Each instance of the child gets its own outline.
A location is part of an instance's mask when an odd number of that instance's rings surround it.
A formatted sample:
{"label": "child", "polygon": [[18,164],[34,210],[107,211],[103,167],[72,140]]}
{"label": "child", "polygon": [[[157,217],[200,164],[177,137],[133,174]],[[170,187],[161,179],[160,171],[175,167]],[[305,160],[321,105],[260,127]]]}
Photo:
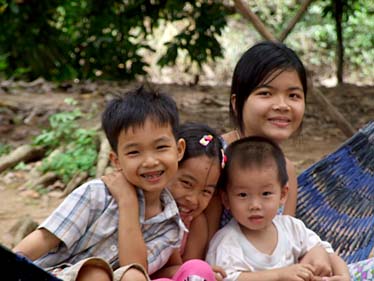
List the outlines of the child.
{"label": "child", "polygon": [[[299,259],[316,246],[323,246],[330,253],[334,252],[329,243],[321,241],[315,233],[305,227],[302,221],[286,215],[277,215],[278,209],[286,200],[288,189],[288,177],[286,167],[286,161],[282,152],[277,144],[263,137],[247,137],[234,142],[226,150],[228,161],[223,171],[218,185],[222,190],[222,201],[225,207],[231,211],[233,218],[227,225],[217,232],[211,241],[207,255],[207,261],[212,264],[216,264],[223,267],[227,274],[227,280],[313,280],[315,273],[312,265],[298,263]],[[340,259],[332,259],[333,274],[341,280],[350,280],[347,265]]]}
{"label": "child", "polygon": [[[261,136],[269,138],[280,145],[294,135],[301,131],[306,102],[307,88],[307,77],[305,68],[295,52],[282,43],[277,42],[265,41],[256,44],[246,51],[239,60],[233,73],[230,100],[230,115],[236,129],[223,135],[223,138],[227,144],[246,136]],[[224,211],[222,216],[222,204],[216,195],[205,212],[209,223],[209,238],[218,230],[220,224],[224,225],[232,218],[228,211]],[[296,170],[291,161],[286,158],[287,170],[289,179],[288,186],[289,190],[286,202],[280,209],[281,213],[294,216],[296,211],[297,189],[297,181]],[[313,264],[317,271],[323,275],[329,275],[331,271],[326,253],[316,248],[303,259],[304,262]],[[374,258],[365,261],[349,265],[352,276],[361,276],[365,279],[365,274],[373,274],[374,268]]]}
{"label": "child", "polygon": [[[220,138],[214,130],[204,124],[190,123],[186,123],[179,128],[178,133],[178,139],[183,139],[186,144],[185,153],[180,161],[176,177],[168,188],[176,201],[183,221],[189,230],[185,235],[178,257],[179,261],[178,265],[170,266],[166,266],[151,276],[155,278],[162,277],[174,278],[172,280],[183,280],[188,276],[198,276],[207,280],[217,280],[209,265],[195,259],[204,259],[206,247],[208,243],[206,218],[203,213],[214,193],[224,160],[222,145]],[[104,176],[103,179],[115,198],[123,198],[123,187],[127,183],[122,175],[117,173]],[[226,274],[220,269],[214,267],[217,278]],[[164,278],[159,280],[171,280]]]}
{"label": "child", "polygon": [[[140,209],[131,210],[127,209],[129,219],[123,223],[127,229],[141,229],[140,235],[147,247],[147,268],[149,273],[153,273],[167,263],[174,249],[179,249],[185,229],[176,205],[169,191],[165,188],[176,175],[179,160],[183,157],[185,141],[176,139],[176,134],[179,123],[178,112],[175,102],[167,95],[140,87],[110,101],[102,116],[102,125],[112,149],[110,157],[113,164],[132,185],[137,186],[133,193],[122,199],[131,206],[139,204]],[[145,280],[145,271],[141,265],[131,265],[138,261],[136,240],[137,234],[127,233],[128,239],[118,236],[119,212],[126,209],[120,208],[102,181],[98,179],[84,184],[71,193],[57,209],[41,225],[14,248],[15,252],[21,253],[39,265],[54,271],[56,275],[64,280],[112,280],[112,269],[115,270],[114,280]],[[122,263],[123,267],[119,268],[118,249],[118,239],[121,250],[127,249],[126,263]],[[128,269],[136,267],[131,273],[123,275]]]}

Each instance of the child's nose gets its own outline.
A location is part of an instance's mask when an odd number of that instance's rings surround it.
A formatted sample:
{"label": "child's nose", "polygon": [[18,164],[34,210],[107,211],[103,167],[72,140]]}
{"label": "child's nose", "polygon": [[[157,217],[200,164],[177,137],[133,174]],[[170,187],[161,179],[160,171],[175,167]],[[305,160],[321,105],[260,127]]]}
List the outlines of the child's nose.
{"label": "child's nose", "polygon": [[250,201],[249,207],[251,208],[249,209],[259,209],[261,208],[261,204],[260,200],[256,198],[252,198]]}
{"label": "child's nose", "polygon": [[192,207],[195,207],[197,205],[198,201],[198,196],[193,192],[191,192],[187,197],[188,202],[190,203]]}
{"label": "child's nose", "polygon": [[155,166],[159,164],[159,160],[157,158],[152,155],[147,155],[143,162],[143,166],[146,167],[150,167]]}

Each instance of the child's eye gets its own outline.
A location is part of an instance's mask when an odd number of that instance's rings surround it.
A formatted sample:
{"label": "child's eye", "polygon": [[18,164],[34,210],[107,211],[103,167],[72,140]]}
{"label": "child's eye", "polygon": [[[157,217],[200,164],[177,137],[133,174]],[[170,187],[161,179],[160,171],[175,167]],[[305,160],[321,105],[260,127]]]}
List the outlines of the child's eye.
{"label": "child's eye", "polygon": [[167,145],[159,145],[158,147],[157,145],[157,150],[164,150],[170,147]]}
{"label": "child's eye", "polygon": [[130,151],[125,154],[129,156],[134,156],[140,153],[138,152],[140,151],[133,150],[135,151]]}
{"label": "child's eye", "polygon": [[243,192],[239,193],[238,192],[238,197],[243,198],[247,197],[247,194]]}
{"label": "child's eye", "polygon": [[263,192],[263,196],[270,196],[272,193],[273,192],[267,191],[265,192]]}
{"label": "child's eye", "polygon": [[208,189],[204,189],[206,190],[203,190],[203,194],[206,196],[210,196],[215,192],[213,191]]}
{"label": "child's eye", "polygon": [[192,186],[191,182],[184,180],[180,180],[180,181],[182,184],[184,188],[189,188],[187,189],[192,188]]}

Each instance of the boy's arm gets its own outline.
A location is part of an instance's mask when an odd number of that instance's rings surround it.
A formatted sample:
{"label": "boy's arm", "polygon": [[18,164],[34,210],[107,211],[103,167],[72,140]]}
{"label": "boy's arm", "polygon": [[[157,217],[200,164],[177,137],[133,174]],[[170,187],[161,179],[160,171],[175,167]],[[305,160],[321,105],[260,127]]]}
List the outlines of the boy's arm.
{"label": "boy's arm", "polygon": [[193,219],[190,226],[187,240],[182,257],[183,261],[186,261],[190,259],[204,259],[208,240],[208,229],[207,220],[204,214],[202,212],[197,218]]}
{"label": "boy's arm", "polygon": [[43,228],[33,231],[23,239],[15,246],[13,250],[14,252],[24,256],[33,261],[43,256],[53,249],[57,247],[61,241],[57,237],[47,230]]}
{"label": "boy's arm", "polygon": [[130,184],[124,177],[122,173],[116,172],[111,174],[103,176],[102,178],[110,192],[116,201],[119,209],[118,241],[119,257],[119,261],[121,266],[127,265],[131,263],[139,263],[146,269],[148,268],[147,263],[147,248],[144,241],[139,220],[139,212],[138,199],[136,193],[135,187]]}
{"label": "boy's arm", "polygon": [[331,276],[332,274],[332,268],[329,255],[326,250],[322,246],[318,245],[316,245],[303,256],[299,262],[303,264],[309,264],[313,266],[315,270],[314,273],[317,276]]}

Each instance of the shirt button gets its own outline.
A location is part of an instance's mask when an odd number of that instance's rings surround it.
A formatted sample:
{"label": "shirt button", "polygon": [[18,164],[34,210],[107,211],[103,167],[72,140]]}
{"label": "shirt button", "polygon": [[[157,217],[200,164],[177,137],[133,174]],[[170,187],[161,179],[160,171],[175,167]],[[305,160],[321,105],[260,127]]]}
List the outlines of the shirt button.
{"label": "shirt button", "polygon": [[113,250],[113,252],[117,251],[117,246],[116,245],[112,245],[110,248],[112,252]]}

